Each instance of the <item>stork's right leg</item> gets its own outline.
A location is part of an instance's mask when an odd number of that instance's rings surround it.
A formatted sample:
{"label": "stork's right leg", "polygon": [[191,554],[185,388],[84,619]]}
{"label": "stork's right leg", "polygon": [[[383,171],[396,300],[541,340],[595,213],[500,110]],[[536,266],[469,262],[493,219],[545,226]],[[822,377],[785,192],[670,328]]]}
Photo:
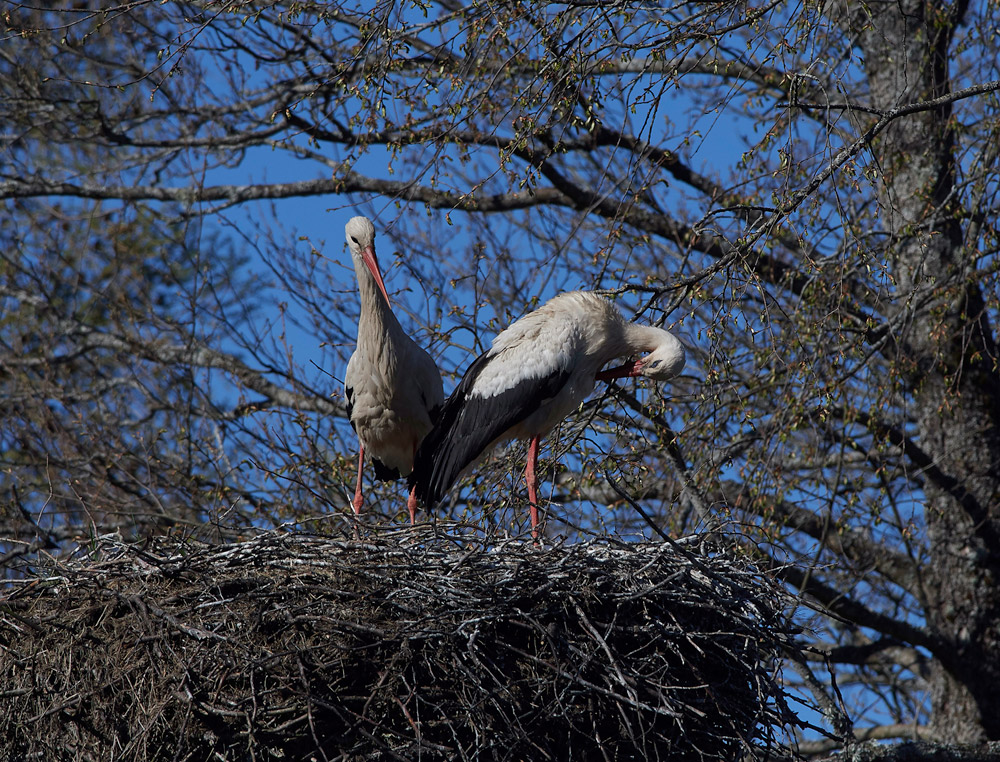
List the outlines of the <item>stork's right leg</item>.
{"label": "stork's right leg", "polygon": [[530,514],[532,538],[537,541],[538,507],[538,501],[537,488],[538,484],[536,471],[537,467],[539,444],[539,437],[536,436],[531,439],[528,450],[527,461],[525,471],[525,476],[528,488]]}
{"label": "stork's right leg", "polygon": [[415,516],[417,507],[416,488],[415,485],[411,490],[408,498],[407,505],[411,526],[415,524]]}
{"label": "stork's right leg", "polygon": [[360,515],[361,508],[363,504],[362,481],[363,466],[364,460],[364,446],[360,444],[359,449],[358,470],[356,487],[353,505],[353,509],[356,516]]}

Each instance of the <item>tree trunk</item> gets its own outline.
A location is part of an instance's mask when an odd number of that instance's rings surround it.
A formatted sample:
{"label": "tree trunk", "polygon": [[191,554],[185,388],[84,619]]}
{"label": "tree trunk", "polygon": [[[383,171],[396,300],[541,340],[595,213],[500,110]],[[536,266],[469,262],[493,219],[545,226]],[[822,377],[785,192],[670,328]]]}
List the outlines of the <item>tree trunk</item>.
{"label": "tree trunk", "polygon": [[[1000,399],[995,346],[978,283],[971,278],[974,241],[967,247],[953,199],[956,159],[951,106],[947,105],[899,119],[875,149],[879,172],[884,175],[880,193],[887,238],[886,255],[896,280],[893,361],[905,382],[906,392],[904,419],[910,421],[909,465],[922,471],[929,555],[924,564],[923,591],[928,628],[937,640],[938,667],[931,678],[931,728],[946,739],[965,743],[1000,739]],[[865,26],[859,38],[870,80],[872,105],[885,110],[949,93],[948,50],[965,6],[905,0],[869,6],[871,17],[854,20]]]}

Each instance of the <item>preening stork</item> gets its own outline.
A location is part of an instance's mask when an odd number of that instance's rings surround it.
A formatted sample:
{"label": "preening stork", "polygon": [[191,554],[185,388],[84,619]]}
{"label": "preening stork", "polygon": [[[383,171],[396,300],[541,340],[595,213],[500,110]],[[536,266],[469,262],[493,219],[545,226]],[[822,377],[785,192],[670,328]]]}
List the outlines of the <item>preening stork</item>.
{"label": "preening stork", "polygon": [[[361,305],[356,348],[348,363],[345,375],[345,387],[349,420],[359,439],[358,474],[353,506],[355,514],[359,514],[363,503],[362,476],[366,453],[372,461],[375,477],[382,480],[396,480],[411,473],[415,453],[421,441],[430,430],[445,398],[439,370],[431,357],[406,334],[393,313],[376,257],[374,225],[367,217],[357,216],[346,222],[345,231],[358,281]],[[407,504],[412,524],[415,518],[416,499],[412,489]]]}
{"label": "preening stork", "polygon": [[[628,323],[611,302],[591,292],[570,292],[559,295],[512,324],[494,339],[491,348],[474,361],[442,408],[437,422],[418,449],[409,483],[429,511],[469,466],[502,442],[517,438],[530,440],[525,471],[529,497],[532,535],[537,536],[537,459],[540,439],[587,398],[598,381],[639,375],[662,381],[678,375],[686,358],[680,341],[664,329]],[[612,359],[640,353],[638,360],[601,372],[602,367]]]}

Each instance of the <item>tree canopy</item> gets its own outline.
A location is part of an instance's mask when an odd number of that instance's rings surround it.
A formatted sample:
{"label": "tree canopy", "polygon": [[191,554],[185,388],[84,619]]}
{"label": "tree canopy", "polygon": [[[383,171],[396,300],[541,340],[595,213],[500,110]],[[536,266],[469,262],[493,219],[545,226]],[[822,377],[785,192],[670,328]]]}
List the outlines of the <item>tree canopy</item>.
{"label": "tree canopy", "polygon": [[[356,441],[345,420],[341,381],[357,321],[357,289],[342,248],[341,225],[356,212],[375,218],[390,291],[403,324],[439,360],[447,387],[503,326],[559,291],[581,287],[609,293],[630,317],[674,330],[690,349],[685,374],[667,387],[622,382],[597,395],[550,437],[545,466],[549,533],[656,537],[711,530],[728,537],[803,597],[803,638],[814,661],[797,665],[804,701],[814,702],[832,739],[801,747],[821,755],[856,737],[971,743],[1000,740],[1000,375],[997,352],[1000,113],[995,0],[676,4],[601,0],[559,3],[409,2],[169,2],[45,10],[11,1],[4,6],[0,93],[4,118],[0,276],[0,467],[5,475],[3,537],[11,565],[93,533],[179,530],[225,537],[247,525],[322,525],[347,512]],[[525,521],[516,447],[465,482],[439,510],[499,530]],[[404,505],[402,484],[370,490],[368,512],[396,517]]]}

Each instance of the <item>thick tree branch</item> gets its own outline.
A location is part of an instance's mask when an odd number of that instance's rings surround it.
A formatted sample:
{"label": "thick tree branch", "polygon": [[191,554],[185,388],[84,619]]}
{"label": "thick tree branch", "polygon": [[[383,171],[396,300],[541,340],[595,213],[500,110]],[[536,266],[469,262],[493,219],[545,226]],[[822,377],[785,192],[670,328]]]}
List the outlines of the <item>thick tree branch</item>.
{"label": "thick tree branch", "polygon": [[942,646],[926,629],[872,610],[838,590],[818,580],[809,570],[782,563],[772,558],[760,548],[748,546],[761,560],[768,570],[804,594],[812,598],[833,614],[862,627],[866,627],[903,642],[927,648],[933,652],[939,651]]}
{"label": "thick tree branch", "polygon": [[896,640],[884,637],[866,644],[852,645],[843,645],[816,643],[812,644],[809,652],[805,654],[807,659],[842,665],[868,665],[878,668],[903,668],[925,680],[930,676],[929,663],[927,656],[916,649],[899,645]]}
{"label": "thick tree branch", "polygon": [[547,204],[568,205],[567,200],[560,192],[550,189],[505,193],[482,197],[436,190],[410,182],[375,179],[348,170],[343,177],[284,183],[245,185],[222,185],[202,187],[118,186],[92,183],[76,184],[39,179],[27,180],[11,180],[0,182],[0,198],[20,198],[58,196],[103,200],[119,200],[130,201],[151,200],[189,205],[208,202],[224,202],[229,205],[265,199],[277,199],[349,193],[371,193],[392,198],[425,202],[429,207],[477,212],[500,212]]}
{"label": "thick tree branch", "polygon": [[818,758],[817,762],[1000,762],[1000,743],[994,742],[981,745],[964,745],[918,741],[886,745],[873,740],[846,747],[833,756]]}
{"label": "thick tree branch", "polygon": [[[926,727],[913,724],[896,724],[892,725],[855,728],[853,734],[857,742],[898,739],[908,739],[928,741],[936,740]],[[834,739],[823,739],[823,740],[800,742],[797,749],[801,754],[811,756],[822,754],[844,748],[844,744]]]}
{"label": "thick tree branch", "polygon": [[974,522],[974,531],[981,536],[987,547],[1000,548],[1000,538],[994,525],[989,519],[989,509],[978,501],[973,493],[966,488],[958,477],[943,470],[938,461],[901,430],[869,414],[857,411],[857,420],[877,435],[885,438],[894,445],[900,448],[921,474],[942,490],[952,496]]}
{"label": "thick tree branch", "polygon": [[[772,512],[768,518],[778,521],[819,541],[826,549],[861,566],[873,569],[908,592],[915,593],[919,587],[918,567],[911,558],[873,540],[861,530],[843,523],[834,524],[829,517],[823,517],[785,500],[780,500],[769,503]],[[735,507],[743,507],[737,502]]]}

